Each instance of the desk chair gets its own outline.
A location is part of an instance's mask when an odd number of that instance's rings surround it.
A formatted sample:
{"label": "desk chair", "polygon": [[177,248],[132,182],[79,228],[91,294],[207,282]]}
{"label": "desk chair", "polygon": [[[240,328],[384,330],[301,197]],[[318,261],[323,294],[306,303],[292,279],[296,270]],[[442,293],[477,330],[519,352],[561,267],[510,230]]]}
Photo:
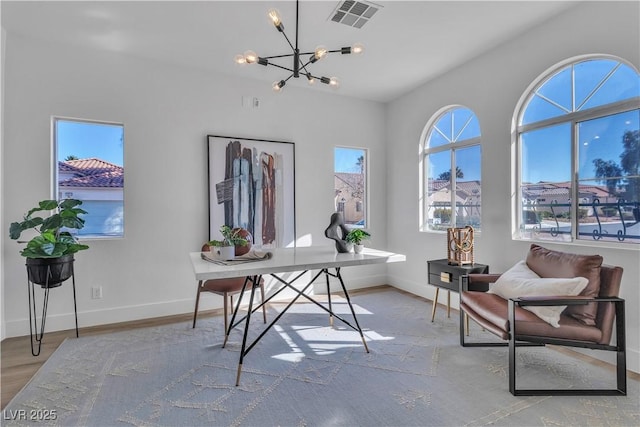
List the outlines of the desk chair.
{"label": "desk chair", "polygon": [[[195,328],[201,292],[210,292],[223,296],[224,321],[225,333],[228,329],[228,317],[229,307],[233,308],[233,295],[241,293],[245,280],[244,276],[236,278],[219,279],[205,280],[199,280],[198,286],[193,321],[193,328]],[[261,277],[260,282],[261,297],[263,302],[265,300],[264,281]],[[264,305],[262,308],[263,314],[263,320],[266,324],[266,309]],[[209,251],[209,247],[206,243],[201,250],[204,251]],[[249,284],[246,290],[250,291]]]}

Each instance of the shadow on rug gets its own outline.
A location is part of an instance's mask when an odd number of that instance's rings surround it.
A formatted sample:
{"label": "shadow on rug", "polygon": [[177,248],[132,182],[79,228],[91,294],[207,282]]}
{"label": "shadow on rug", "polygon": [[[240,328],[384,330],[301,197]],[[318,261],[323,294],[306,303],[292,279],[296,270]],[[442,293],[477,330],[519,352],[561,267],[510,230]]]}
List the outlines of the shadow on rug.
{"label": "shadow on rug", "polygon": [[[440,316],[431,324],[429,302],[389,289],[351,296],[371,353],[366,353],[359,334],[336,320],[332,329],[327,314],[312,303],[296,303],[244,358],[240,387],[234,386],[242,337],[241,328],[234,329],[225,348],[221,348],[224,333],[221,317],[201,319],[194,330],[188,322],[111,334],[66,340],[28,384],[4,409],[2,425],[129,426],[474,426],[478,425],[531,426],[632,426],[640,424],[639,383],[629,379],[628,397],[513,397],[507,390],[507,348],[460,348],[458,341],[458,318]],[[519,350],[519,382],[522,387],[614,387],[614,372],[587,364],[563,354],[542,347]],[[344,299],[333,296],[336,312],[348,320],[352,319]],[[253,321],[249,338],[257,336],[264,326],[261,321]],[[273,319],[282,305],[272,304],[268,316]],[[478,327],[471,334],[483,334]]]}

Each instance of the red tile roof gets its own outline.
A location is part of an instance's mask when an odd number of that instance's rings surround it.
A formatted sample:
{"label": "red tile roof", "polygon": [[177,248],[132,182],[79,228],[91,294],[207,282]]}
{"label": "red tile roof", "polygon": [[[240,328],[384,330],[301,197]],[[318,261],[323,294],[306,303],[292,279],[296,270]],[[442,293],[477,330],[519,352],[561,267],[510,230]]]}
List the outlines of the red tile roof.
{"label": "red tile roof", "polygon": [[89,158],[87,159],[70,160],[58,162],[60,172],[72,172],[74,176],[59,183],[60,187],[95,187],[122,188],[124,184],[124,168],[103,160],[95,158]]}

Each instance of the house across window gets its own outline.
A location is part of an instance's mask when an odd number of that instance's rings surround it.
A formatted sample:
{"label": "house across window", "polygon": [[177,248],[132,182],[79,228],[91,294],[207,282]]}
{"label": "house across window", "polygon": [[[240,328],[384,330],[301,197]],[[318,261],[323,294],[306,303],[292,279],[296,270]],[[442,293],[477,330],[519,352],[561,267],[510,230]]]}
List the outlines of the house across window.
{"label": "house across window", "polygon": [[359,148],[336,147],[334,151],[334,193],[335,207],[336,211],[343,213],[344,222],[352,228],[365,228],[367,224],[366,200],[367,196],[367,150]]}
{"label": "house across window", "polygon": [[464,107],[455,106],[446,109],[433,118],[423,141],[422,173],[423,179],[422,186],[424,193],[421,206],[421,231],[444,231],[448,228],[470,226],[477,230],[481,229],[481,163],[480,126],[477,118],[472,111]]}
{"label": "house across window", "polygon": [[69,198],[81,200],[83,203],[80,207],[88,213],[82,216],[86,223],[83,229],[74,230],[79,238],[124,237],[124,126],[121,124],[62,118],[54,118],[53,139],[56,162],[54,182],[56,198],[59,200]]}
{"label": "house across window", "polygon": [[564,241],[577,241],[640,244],[640,75],[633,67],[612,57],[595,57],[583,58],[562,66],[539,78],[539,82],[526,97],[518,116],[517,148],[518,162],[516,206],[518,222],[514,228],[514,238],[526,240],[533,239]]}

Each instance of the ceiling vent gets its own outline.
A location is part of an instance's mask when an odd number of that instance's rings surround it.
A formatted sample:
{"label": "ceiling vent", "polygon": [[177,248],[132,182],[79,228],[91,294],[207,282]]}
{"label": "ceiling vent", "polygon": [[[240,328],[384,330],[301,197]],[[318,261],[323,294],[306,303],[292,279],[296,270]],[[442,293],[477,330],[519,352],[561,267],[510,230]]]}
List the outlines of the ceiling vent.
{"label": "ceiling vent", "polygon": [[364,1],[345,0],[339,2],[337,7],[332,13],[329,18],[331,21],[344,24],[356,28],[362,28],[363,25],[367,23],[382,6],[380,6],[370,2]]}

